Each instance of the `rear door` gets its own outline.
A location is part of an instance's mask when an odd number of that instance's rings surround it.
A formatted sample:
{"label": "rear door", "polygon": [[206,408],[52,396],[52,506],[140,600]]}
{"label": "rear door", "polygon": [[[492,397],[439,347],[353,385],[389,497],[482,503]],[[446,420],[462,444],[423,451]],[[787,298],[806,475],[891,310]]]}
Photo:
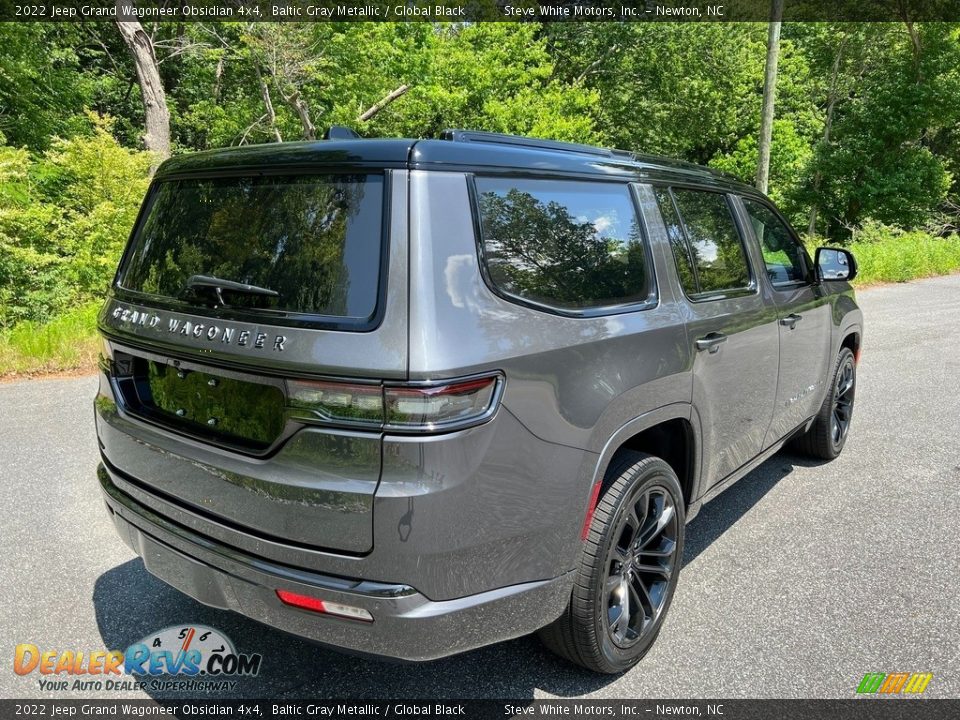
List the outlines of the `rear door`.
{"label": "rear door", "polygon": [[762,256],[766,280],[772,289],[778,315],[780,347],[779,378],[775,410],[765,444],[772,444],[786,435],[817,412],[823,399],[830,361],[831,331],[830,305],[815,279],[811,262],[796,234],[770,204],[757,198],[739,198],[739,203],[752,239]]}
{"label": "rear door", "polygon": [[[208,519],[271,540],[351,552],[367,552],[372,546],[372,504],[380,473],[381,431],[360,420],[369,407],[377,406],[382,380],[405,379],[407,368],[406,171],[350,172],[314,170],[308,172],[162,178],[155,182],[100,320],[113,357],[109,380],[114,407],[102,390],[98,405],[98,426],[104,457],[117,482],[130,491],[145,492]],[[323,385],[324,378],[334,378],[338,385]]]}
{"label": "rear door", "polygon": [[778,372],[778,338],[776,314],[768,299],[762,295],[734,216],[731,199],[724,193],[699,188],[657,187],[655,191],[671,245],[686,303],[688,334],[693,359],[693,404],[699,415],[703,445],[702,487],[706,489],[722,480],[761,451],[773,408]]}

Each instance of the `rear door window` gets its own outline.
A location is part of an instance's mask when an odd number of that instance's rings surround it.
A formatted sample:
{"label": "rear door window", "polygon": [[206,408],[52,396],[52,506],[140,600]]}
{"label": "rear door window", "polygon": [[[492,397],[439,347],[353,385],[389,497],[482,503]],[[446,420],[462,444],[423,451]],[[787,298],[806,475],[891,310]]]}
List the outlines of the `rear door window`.
{"label": "rear door window", "polygon": [[[682,284],[688,295],[694,299],[710,299],[730,296],[751,291],[753,287],[745,248],[726,196],[722,193],[684,188],[662,189],[658,191],[659,205],[670,237]],[[685,243],[685,250],[679,239],[682,233]]]}
{"label": "rear door window", "polygon": [[693,258],[685,236],[683,228],[676,210],[670,190],[666,188],[655,188],[655,193],[673,253],[682,288],[688,296],[698,294],[699,290],[693,266]]}
{"label": "rear door window", "polygon": [[[247,314],[302,315],[333,318],[349,326],[369,323],[376,313],[383,270],[384,179],[382,175],[267,176],[161,180],[153,189],[145,217],[133,239],[119,275],[119,288],[190,307],[228,307]],[[237,284],[254,286],[254,290],[238,288]]]}
{"label": "rear door window", "polygon": [[626,184],[564,180],[477,177],[475,181],[479,208],[484,263],[487,275],[495,288],[504,294],[542,307],[572,312],[597,311],[606,307],[646,302],[652,298],[655,285],[651,276],[649,260],[630,187]]}

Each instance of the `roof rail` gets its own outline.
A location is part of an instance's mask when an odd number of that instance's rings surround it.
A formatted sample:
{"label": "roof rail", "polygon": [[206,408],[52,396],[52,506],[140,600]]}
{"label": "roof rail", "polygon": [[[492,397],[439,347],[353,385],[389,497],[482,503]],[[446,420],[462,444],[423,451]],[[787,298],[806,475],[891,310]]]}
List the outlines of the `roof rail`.
{"label": "roof rail", "polygon": [[441,134],[440,139],[455,142],[474,142],[489,143],[527,147],[588,154],[606,157],[621,157],[627,159],[633,159],[633,153],[622,150],[614,150],[583,144],[543,139],[489,132],[458,129],[446,129]]}

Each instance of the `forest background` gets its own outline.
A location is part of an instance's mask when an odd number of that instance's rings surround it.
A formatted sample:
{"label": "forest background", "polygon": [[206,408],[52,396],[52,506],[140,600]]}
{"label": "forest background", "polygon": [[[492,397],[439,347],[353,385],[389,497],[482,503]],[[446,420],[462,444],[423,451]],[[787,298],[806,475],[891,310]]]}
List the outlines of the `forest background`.
{"label": "forest background", "polygon": [[772,43],[767,23],[217,23],[158,23],[120,27],[114,23],[0,23],[0,375],[90,367],[96,358],[95,316],[154,169],[169,154],[244,144],[316,139],[332,124],[348,125],[367,137],[436,137],[444,128],[459,127],[574,141],[677,157],[725,171],[755,184],[761,152],[765,86],[774,101],[770,128],[768,192],[810,244],[848,244],[861,262],[861,285],[960,271],[960,23],[913,23],[783,23],[778,41],[775,86],[764,82]]}

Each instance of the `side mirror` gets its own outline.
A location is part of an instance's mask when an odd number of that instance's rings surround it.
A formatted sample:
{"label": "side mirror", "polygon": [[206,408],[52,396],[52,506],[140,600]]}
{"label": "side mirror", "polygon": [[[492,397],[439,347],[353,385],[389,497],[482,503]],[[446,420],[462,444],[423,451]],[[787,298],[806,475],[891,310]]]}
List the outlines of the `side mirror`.
{"label": "side mirror", "polygon": [[856,277],[858,270],[856,261],[851,251],[841,248],[821,247],[816,249],[815,262],[819,281],[851,281]]}

